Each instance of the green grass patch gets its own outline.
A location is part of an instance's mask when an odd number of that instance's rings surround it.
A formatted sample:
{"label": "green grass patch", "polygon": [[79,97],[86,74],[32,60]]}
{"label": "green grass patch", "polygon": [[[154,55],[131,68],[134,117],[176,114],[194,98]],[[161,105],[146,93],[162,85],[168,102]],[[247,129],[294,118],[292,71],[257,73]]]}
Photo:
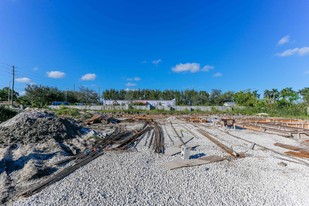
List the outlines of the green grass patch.
{"label": "green grass patch", "polygon": [[74,108],[70,108],[63,106],[61,107],[59,108],[61,109],[56,110],[56,115],[61,115],[75,117],[79,117],[80,115],[80,113],[78,109]]}

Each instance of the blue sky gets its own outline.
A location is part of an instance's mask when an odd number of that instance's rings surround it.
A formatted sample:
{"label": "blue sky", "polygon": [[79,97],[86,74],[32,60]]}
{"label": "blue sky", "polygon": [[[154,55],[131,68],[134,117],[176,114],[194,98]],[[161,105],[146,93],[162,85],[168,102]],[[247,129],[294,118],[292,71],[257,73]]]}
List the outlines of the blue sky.
{"label": "blue sky", "polygon": [[295,1],[279,0],[268,1],[252,0],[234,1],[206,0],[194,1],[168,0],[170,1],[148,0],[79,1],[75,0],[0,0],[0,87],[8,86],[10,79],[10,65],[16,65],[16,90],[22,92],[27,84],[39,84],[58,87],[63,90],[85,86],[95,90],[112,88],[119,89],[193,89],[210,91],[216,89],[237,91],[247,89],[257,89],[261,94],[265,89],[291,87],[296,90],[309,86],[309,1],[303,0]]}

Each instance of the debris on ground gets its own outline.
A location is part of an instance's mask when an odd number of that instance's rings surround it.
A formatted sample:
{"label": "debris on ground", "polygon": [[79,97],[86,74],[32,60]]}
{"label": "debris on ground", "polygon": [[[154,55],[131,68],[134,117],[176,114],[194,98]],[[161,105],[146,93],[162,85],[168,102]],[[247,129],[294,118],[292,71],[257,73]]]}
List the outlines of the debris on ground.
{"label": "debris on ground", "polygon": [[283,162],[279,162],[278,165],[281,166],[286,167],[287,165],[287,163]]}
{"label": "debris on ground", "polygon": [[85,120],[84,123],[86,125],[99,124],[97,123],[110,124],[108,123],[116,124],[120,122],[118,119],[101,114],[95,114],[90,118]]}
{"label": "debris on ground", "polygon": [[[307,194],[309,177],[306,139],[297,139],[288,133],[308,133],[308,128],[291,128],[291,120],[250,117],[235,117],[215,115],[200,116],[196,115],[172,116],[142,114],[138,116],[119,114],[103,114],[96,112],[85,113],[86,121],[80,120],[84,125],[68,117],[58,117],[49,111],[37,110],[27,110],[0,125],[0,204],[31,205],[185,205],[195,204],[204,205],[221,205],[227,202],[233,202],[242,205],[305,205],[309,200]],[[223,119],[231,119],[241,126],[248,126],[249,129],[222,127],[218,123]],[[186,149],[181,155],[181,148],[184,144]],[[259,128],[254,131],[250,130],[251,127]],[[276,132],[266,132],[270,129]],[[284,181],[284,190],[281,189]],[[287,135],[291,138],[282,137]]]}
{"label": "debris on ground", "polygon": [[84,121],[84,124],[89,125],[95,124],[98,123],[103,123],[107,124],[107,117],[101,114],[94,114],[92,117]]}

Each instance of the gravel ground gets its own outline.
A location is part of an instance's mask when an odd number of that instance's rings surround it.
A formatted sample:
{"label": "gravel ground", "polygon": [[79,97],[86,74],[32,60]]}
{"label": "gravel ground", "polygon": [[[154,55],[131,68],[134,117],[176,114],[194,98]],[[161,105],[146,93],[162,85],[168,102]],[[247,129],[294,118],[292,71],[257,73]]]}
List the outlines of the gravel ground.
{"label": "gravel ground", "polygon": [[[220,141],[238,152],[246,152],[247,157],[235,160],[213,163],[195,167],[184,168],[173,170],[168,170],[162,165],[166,162],[176,159],[180,159],[180,155],[171,157],[160,154],[155,154],[144,145],[147,140],[147,133],[136,147],[137,151],[124,153],[108,152],[72,174],[31,197],[19,199],[13,205],[309,205],[309,198],[308,194],[309,188],[309,168],[302,165],[285,161],[286,167],[279,165],[283,160],[279,159],[271,152],[257,147],[253,150],[249,149],[249,144],[214,129],[204,129],[217,136]],[[231,131],[231,133],[274,149],[283,153],[285,149],[273,146],[274,141],[292,145],[299,145],[297,140],[289,139],[274,135],[264,134],[241,130]],[[194,139],[189,143],[201,145],[190,155],[218,155],[227,156],[224,152],[203,136],[196,134]],[[172,145],[177,139],[176,135],[168,123],[163,130],[167,148]],[[193,136],[185,130],[182,124],[174,124],[178,133],[188,137]],[[184,126],[194,132],[195,128],[191,125]],[[168,138],[169,134],[173,141]]]}

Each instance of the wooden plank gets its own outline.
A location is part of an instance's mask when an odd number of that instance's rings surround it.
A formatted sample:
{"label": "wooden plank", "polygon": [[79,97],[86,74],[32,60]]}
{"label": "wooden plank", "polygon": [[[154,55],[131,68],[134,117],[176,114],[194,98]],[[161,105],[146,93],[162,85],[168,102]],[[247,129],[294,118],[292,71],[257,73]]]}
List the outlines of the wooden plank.
{"label": "wooden plank", "polygon": [[303,149],[295,146],[284,144],[277,142],[273,144],[276,146],[281,147],[287,149],[294,150],[295,151],[299,151]]}
{"label": "wooden plank", "polygon": [[292,151],[288,151],[284,153],[286,153],[286,154],[297,157],[302,158],[309,158],[309,152],[307,151],[298,151],[300,152]]}
{"label": "wooden plank", "polygon": [[205,131],[206,130],[198,129],[197,131],[206,137],[215,144],[225,151],[232,156],[237,157],[239,157],[239,154],[226,146],[217,140],[212,136]]}
{"label": "wooden plank", "polygon": [[286,132],[279,130],[272,129],[258,126],[250,125],[236,124],[236,126],[241,128],[248,129],[253,131],[262,132],[270,134],[278,135],[289,138],[289,137],[293,137],[292,136],[291,132]]}
{"label": "wooden plank", "polygon": [[176,135],[180,140],[182,143],[183,144],[185,144],[182,138],[177,132],[172,123],[171,122],[171,126],[173,130]]}
{"label": "wooden plank", "polygon": [[184,167],[188,167],[197,166],[214,162],[217,162],[222,161],[226,159],[225,157],[215,156],[209,156],[201,158],[197,159],[181,160],[176,160],[164,163],[164,165],[166,168],[171,170]]}

